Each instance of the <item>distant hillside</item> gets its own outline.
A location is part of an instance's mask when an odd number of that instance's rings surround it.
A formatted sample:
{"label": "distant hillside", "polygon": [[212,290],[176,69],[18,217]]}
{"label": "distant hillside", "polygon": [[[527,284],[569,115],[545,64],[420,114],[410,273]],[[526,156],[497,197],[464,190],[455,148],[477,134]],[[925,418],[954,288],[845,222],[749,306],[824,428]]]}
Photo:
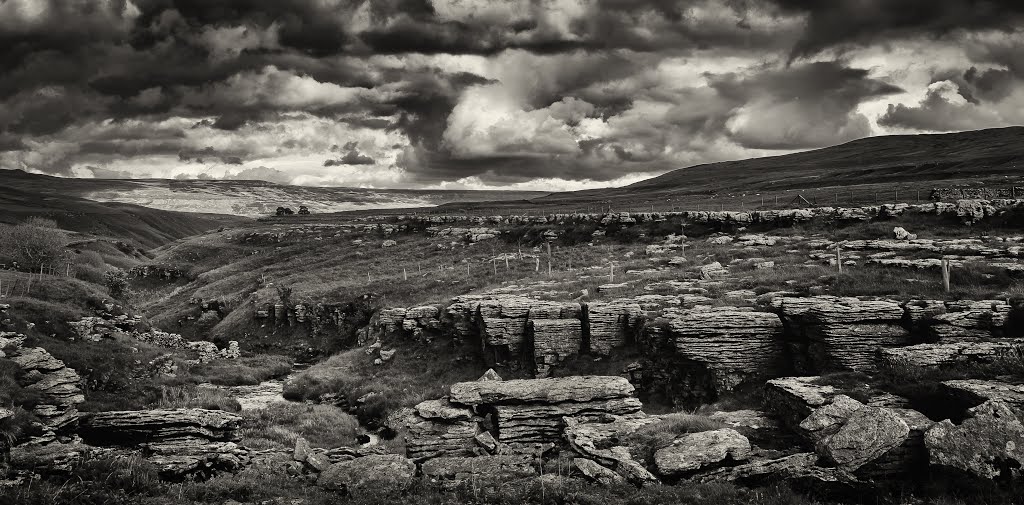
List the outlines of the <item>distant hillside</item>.
{"label": "distant hillside", "polygon": [[745,205],[757,205],[757,200],[749,197],[753,194],[819,194],[830,199],[833,193],[844,195],[843,188],[855,188],[867,194],[872,191],[891,193],[897,187],[913,190],[926,190],[932,186],[995,184],[1003,185],[1020,184],[1024,173],[1024,126],[945,134],[882,136],[862,139],[836,146],[793,154],[707,164],[680,169],[624,187],[552,194],[533,200],[534,204],[605,202],[639,203],[669,199],[681,202],[699,202],[711,197],[728,195],[745,196]]}
{"label": "distant hillside", "polygon": [[[240,217],[163,211],[135,205],[116,203],[101,203],[52,191],[33,191],[17,189],[10,184],[3,184],[0,188],[0,222],[14,224],[33,216],[46,217],[54,220],[64,229],[88,236],[101,237],[130,242],[147,249],[158,247],[179,239],[221,227],[239,224],[247,220]],[[11,182],[5,170],[0,175],[5,183]]]}
{"label": "distant hillside", "polygon": [[387,190],[356,188],[288,186],[262,181],[180,180],[154,179],[132,180],[70,179],[29,174],[19,171],[0,171],[0,179],[10,187],[32,192],[75,196],[102,202],[114,202],[134,204],[157,209],[186,212],[223,214],[250,217],[266,216],[273,213],[277,207],[284,206],[297,210],[299,205],[305,205],[314,213],[321,213],[375,209],[428,207],[454,202],[499,201],[513,199],[526,199],[544,196],[545,192],[444,190]]}

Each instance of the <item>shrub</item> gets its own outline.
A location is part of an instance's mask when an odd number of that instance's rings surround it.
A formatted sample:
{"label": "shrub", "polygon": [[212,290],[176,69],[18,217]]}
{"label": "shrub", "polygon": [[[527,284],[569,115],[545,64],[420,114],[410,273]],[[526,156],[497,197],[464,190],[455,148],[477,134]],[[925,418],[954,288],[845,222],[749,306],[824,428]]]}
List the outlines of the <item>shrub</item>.
{"label": "shrub", "polygon": [[667,414],[659,421],[642,427],[624,438],[625,445],[629,447],[634,456],[648,464],[653,464],[654,453],[658,450],[668,446],[677,438],[683,434],[709,431],[726,427],[724,423],[716,421],[704,416],[684,413]]}
{"label": "shrub", "polygon": [[179,372],[179,376],[191,382],[208,382],[213,384],[226,386],[255,385],[273,378],[284,376],[290,372],[292,367],[291,360],[285,356],[275,355],[258,355],[244,357],[232,360],[224,359],[191,366],[186,372]]}
{"label": "shrub", "polygon": [[27,221],[17,225],[0,224],[0,261],[9,262],[16,262],[21,269],[31,271],[38,271],[41,266],[54,266],[61,262],[66,252],[65,246],[67,239],[66,234],[57,228],[55,223],[51,220],[31,218]]}
{"label": "shrub", "polygon": [[116,299],[121,299],[127,294],[127,290],[129,279],[128,273],[124,270],[117,269],[104,272],[104,284],[107,288],[110,294],[110,296]]}
{"label": "shrub", "polygon": [[313,405],[279,402],[261,409],[244,412],[243,433],[247,441],[261,439],[270,441],[288,448],[293,447],[298,437],[304,437],[315,447],[339,447],[356,445],[359,432],[359,424],[356,418],[337,407],[326,405]]}
{"label": "shrub", "polygon": [[205,334],[212,330],[221,319],[217,312],[212,310],[210,311],[204,311],[200,316],[196,322],[196,328],[200,333]]}

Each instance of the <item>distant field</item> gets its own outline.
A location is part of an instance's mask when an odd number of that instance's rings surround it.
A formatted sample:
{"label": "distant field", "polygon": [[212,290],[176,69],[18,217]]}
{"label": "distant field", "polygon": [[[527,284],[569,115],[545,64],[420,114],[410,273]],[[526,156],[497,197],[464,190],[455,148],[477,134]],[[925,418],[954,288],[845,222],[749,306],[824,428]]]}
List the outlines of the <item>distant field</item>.
{"label": "distant field", "polygon": [[94,201],[124,203],[171,211],[257,217],[272,214],[280,205],[297,211],[302,204],[315,213],[324,213],[375,209],[431,207],[454,202],[475,202],[530,199],[546,195],[542,192],[407,190],[288,186],[261,181],[184,181],[160,179],[133,180],[68,179],[28,174],[18,171],[0,171],[0,178],[7,187],[34,193],[76,196]]}

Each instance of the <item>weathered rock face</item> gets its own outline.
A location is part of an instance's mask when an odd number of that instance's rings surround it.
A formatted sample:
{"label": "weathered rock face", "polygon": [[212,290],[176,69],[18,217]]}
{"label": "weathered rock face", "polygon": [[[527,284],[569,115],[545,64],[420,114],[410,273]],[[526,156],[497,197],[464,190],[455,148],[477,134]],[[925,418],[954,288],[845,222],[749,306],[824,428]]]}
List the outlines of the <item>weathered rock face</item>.
{"label": "weathered rock face", "polygon": [[316,484],[326,489],[341,491],[357,496],[372,490],[401,491],[412,485],[416,472],[416,465],[410,460],[400,455],[388,454],[371,455],[339,463],[333,464],[320,474]]}
{"label": "weathered rock face", "polygon": [[983,478],[1007,480],[1020,474],[1024,459],[1024,424],[1010,408],[998,401],[989,401],[968,411],[969,417],[959,427],[948,420],[937,423],[924,434],[924,443],[928,450],[930,464],[954,468]]}
{"label": "weathered rock face", "polygon": [[876,367],[875,355],[880,348],[909,345],[909,333],[902,325],[903,309],[897,302],[881,300],[866,300],[822,296],[799,299],[784,297],[772,303],[782,314],[784,320],[789,325],[791,334],[798,339],[791,344],[796,355],[806,355],[806,365],[809,371],[840,370],[873,371]]}
{"label": "weathered rock face", "polygon": [[444,324],[458,336],[465,338],[477,337],[481,342],[485,358],[492,364],[508,364],[516,366],[522,363],[526,346],[535,346],[528,351],[527,367],[545,373],[562,360],[580,351],[583,341],[582,308],[579,303],[553,302],[513,295],[466,295],[455,299],[445,310],[446,314]]}
{"label": "weathered rock face", "polygon": [[582,346],[583,336],[583,329],[582,322],[577,319],[535,319],[530,321],[529,331],[532,337],[535,369],[535,377],[544,378],[548,376],[552,368],[567,358],[578,354]]}
{"label": "weathered rock face", "polygon": [[642,310],[639,304],[632,300],[624,299],[605,302],[594,302],[587,305],[587,316],[589,324],[589,349],[592,353],[606,356],[611,354],[613,349],[627,344],[633,341],[642,322]]}
{"label": "weathered rock face", "polygon": [[658,450],[654,455],[655,463],[659,473],[664,476],[678,476],[688,473],[711,468],[732,462],[744,461],[750,456],[751,446],[747,438],[730,428],[716,430],[687,434],[675,440],[668,446]]}
{"label": "weathered rock face", "polygon": [[864,406],[854,412],[838,431],[826,437],[819,443],[818,450],[825,460],[846,471],[854,471],[904,443],[910,432],[910,428],[902,418],[888,409],[868,406]]}
{"label": "weathered rock face", "polygon": [[1024,346],[1024,339],[1008,339],[993,341],[967,341],[943,342],[932,344],[920,344],[904,347],[881,349],[879,357],[880,363],[885,366],[898,368],[908,366],[924,369],[932,369],[959,365],[978,364],[990,364],[1007,355],[1016,348]]}
{"label": "weathered rock face", "polygon": [[[780,339],[783,331],[782,321],[774,313],[746,311],[733,308],[706,308],[702,309],[666,311],[667,332],[676,356],[696,369],[695,373],[705,370],[717,395],[731,390],[748,379],[768,377],[778,373],[781,368],[782,347]],[[700,382],[691,378],[690,382]]]}
{"label": "weathered rock face", "polygon": [[104,446],[138,446],[165,478],[206,477],[221,471],[235,471],[249,462],[248,451],[234,443],[241,437],[238,432],[242,418],[235,414],[214,410],[192,409],[172,410],[120,411],[93,413],[83,418],[79,431],[84,440],[90,444]]}
{"label": "weathered rock face", "polygon": [[56,359],[41,347],[23,348],[24,335],[6,333],[0,333],[0,349],[7,349],[6,356],[4,351],[0,351],[0,357],[6,357],[21,367],[24,373],[23,377],[28,383],[25,388],[41,393],[42,401],[31,410],[47,432],[43,437],[51,439],[56,434],[63,433],[76,425],[80,416],[76,406],[85,400],[82,388],[82,380],[75,370],[65,366],[63,361]]}
{"label": "weathered rock face", "polygon": [[944,342],[961,339],[984,339],[1003,336],[1012,308],[1005,300],[984,300],[976,301],[966,300],[950,301],[928,300],[913,300],[905,304],[906,313],[912,330],[926,336],[930,339]]}

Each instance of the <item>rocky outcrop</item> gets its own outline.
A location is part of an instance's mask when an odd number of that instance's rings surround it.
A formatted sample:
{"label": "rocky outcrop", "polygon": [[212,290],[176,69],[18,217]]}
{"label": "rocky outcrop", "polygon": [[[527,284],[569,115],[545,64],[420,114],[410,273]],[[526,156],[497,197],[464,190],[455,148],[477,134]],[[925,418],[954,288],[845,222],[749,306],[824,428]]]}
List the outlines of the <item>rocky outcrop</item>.
{"label": "rocky outcrop", "polygon": [[624,377],[574,376],[563,378],[500,380],[485,380],[452,384],[448,399],[420,403],[407,421],[409,432],[407,452],[411,458],[422,460],[438,457],[515,453],[523,450],[532,451],[538,446],[561,444],[567,420],[586,421],[602,419],[610,415],[637,414],[643,405],[633,396],[634,388]]}
{"label": "rocky outcrop", "polygon": [[149,461],[157,467],[162,477],[172,479],[207,477],[220,471],[234,471],[246,465],[249,460],[248,451],[235,443],[240,437],[241,416],[223,411],[196,409],[179,409],[175,410],[122,411],[94,413],[83,418],[78,433],[90,444],[104,446],[134,446],[140,448]]}
{"label": "rocky outcrop", "polygon": [[954,468],[982,478],[1008,480],[1020,475],[1024,460],[1024,425],[1014,412],[1003,403],[996,401],[989,401],[968,411],[968,417],[961,425],[956,425],[948,419],[936,424],[924,434],[924,443],[928,450],[929,460],[932,465]]}
{"label": "rocky outcrop", "polygon": [[408,488],[413,484],[416,473],[416,465],[410,460],[400,455],[389,454],[371,455],[331,465],[318,476],[317,484],[326,489],[337,491],[343,491],[351,495],[356,496],[377,492],[397,492]]}
{"label": "rocky outcrop", "polygon": [[446,400],[428,400],[417,405],[406,421],[408,433],[406,440],[406,449],[408,457],[418,460],[447,456],[468,456],[476,454],[477,444],[475,438],[481,431],[479,424],[481,420],[469,408],[454,406]]}
{"label": "rocky outcrop", "polygon": [[720,429],[688,434],[678,438],[669,445],[656,451],[654,457],[655,464],[659,473],[663,476],[674,477],[731,463],[744,461],[750,456],[751,446],[747,438],[731,428]]}
{"label": "rocky outcrop", "polygon": [[54,357],[42,347],[23,347],[25,339],[24,335],[9,333],[0,333],[0,356],[11,360],[21,368],[25,388],[40,394],[40,401],[30,411],[38,419],[44,430],[43,440],[51,440],[55,435],[67,432],[77,424],[79,419],[78,405],[85,401],[82,386],[82,379],[74,369],[65,366],[64,362]]}

